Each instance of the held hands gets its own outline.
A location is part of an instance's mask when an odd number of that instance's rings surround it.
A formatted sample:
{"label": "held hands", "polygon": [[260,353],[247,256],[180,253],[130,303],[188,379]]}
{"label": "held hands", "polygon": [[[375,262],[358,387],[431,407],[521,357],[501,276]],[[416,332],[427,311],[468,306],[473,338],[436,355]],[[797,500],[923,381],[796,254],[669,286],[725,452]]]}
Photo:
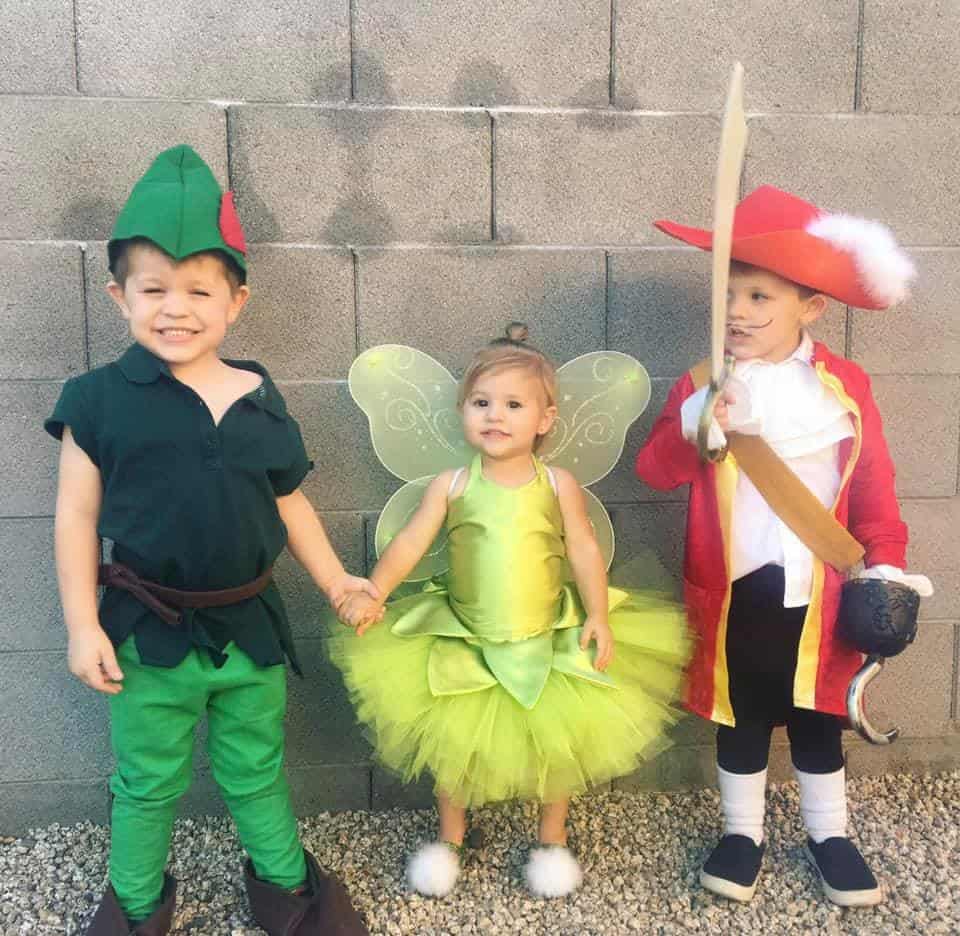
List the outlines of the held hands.
{"label": "held hands", "polygon": [[583,626],[580,644],[581,649],[586,650],[591,640],[596,641],[596,655],[594,663],[594,668],[602,673],[609,665],[613,656],[613,640],[612,633],[606,618],[588,617]]}
{"label": "held hands", "polygon": [[68,666],[71,673],[92,689],[110,695],[116,695],[123,689],[119,682],[125,677],[117,662],[115,651],[111,641],[100,626],[96,625],[83,633],[71,635],[68,646]]}
{"label": "held hands", "polygon": [[372,598],[364,591],[355,591],[346,597],[337,610],[338,616],[345,625],[352,627],[356,630],[357,636],[361,636],[383,618],[384,610],[382,602]]}
{"label": "held hands", "polygon": [[341,574],[327,584],[324,590],[331,605],[338,611],[345,600],[352,594],[358,592],[364,593],[378,601],[381,597],[379,590],[369,579],[352,575],[343,570]]}

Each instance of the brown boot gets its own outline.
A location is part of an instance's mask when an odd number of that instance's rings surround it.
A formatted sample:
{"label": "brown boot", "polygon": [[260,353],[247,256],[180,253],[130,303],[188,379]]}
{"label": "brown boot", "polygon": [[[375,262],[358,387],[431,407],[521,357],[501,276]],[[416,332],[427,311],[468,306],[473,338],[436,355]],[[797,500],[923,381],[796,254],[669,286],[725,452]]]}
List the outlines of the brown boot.
{"label": "brown boot", "polygon": [[176,879],[165,873],[160,905],[147,920],[132,928],[119,903],[112,885],[108,885],[85,936],[166,936],[172,926],[176,892]]}
{"label": "brown boot", "polygon": [[288,890],[258,879],[249,860],[244,865],[246,887],[253,915],[258,924],[271,936],[368,936],[368,931],[361,917],[353,907],[346,889],[337,878],[324,872],[311,854],[304,849],[307,868],[306,891],[301,895],[293,894]]}

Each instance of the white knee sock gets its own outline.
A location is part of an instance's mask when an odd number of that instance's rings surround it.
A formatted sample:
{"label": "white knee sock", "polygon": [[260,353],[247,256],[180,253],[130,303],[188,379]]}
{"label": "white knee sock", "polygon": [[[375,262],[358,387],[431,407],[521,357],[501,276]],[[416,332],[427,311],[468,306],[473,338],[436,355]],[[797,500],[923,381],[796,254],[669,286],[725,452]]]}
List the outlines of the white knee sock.
{"label": "white knee sock", "polygon": [[724,823],[724,835],[737,834],[749,837],[758,845],[762,842],[765,807],[766,769],[752,774],[737,774],[731,773],[718,766],[718,779]]}
{"label": "white knee sock", "polygon": [[809,835],[818,844],[832,837],[847,837],[847,805],[845,787],[845,769],[841,768],[834,772],[826,774],[813,774],[795,770],[800,790],[800,810]]}

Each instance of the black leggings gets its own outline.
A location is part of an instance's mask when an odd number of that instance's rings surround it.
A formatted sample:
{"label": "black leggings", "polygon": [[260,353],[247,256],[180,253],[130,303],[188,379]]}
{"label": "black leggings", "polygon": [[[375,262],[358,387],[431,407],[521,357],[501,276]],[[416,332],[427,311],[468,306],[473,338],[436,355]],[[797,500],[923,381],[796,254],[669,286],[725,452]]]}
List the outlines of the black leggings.
{"label": "black leggings", "polygon": [[757,773],[767,767],[771,733],[776,724],[786,724],[793,763],[798,770],[818,774],[831,773],[844,766],[841,741],[842,721],[837,716],[795,707],[793,703],[793,687],[799,641],[807,607],[783,608],[784,571],[781,566],[767,565],[733,583],[726,642],[731,701],[736,727],[719,726],[717,733],[717,758],[719,766],[730,773],[741,774]]}

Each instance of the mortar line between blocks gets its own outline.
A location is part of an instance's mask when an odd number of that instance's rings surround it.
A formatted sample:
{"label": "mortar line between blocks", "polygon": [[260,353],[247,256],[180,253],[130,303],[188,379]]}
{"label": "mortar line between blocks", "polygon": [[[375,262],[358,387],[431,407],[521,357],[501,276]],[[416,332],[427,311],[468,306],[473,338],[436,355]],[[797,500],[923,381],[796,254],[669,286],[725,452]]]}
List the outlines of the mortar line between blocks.
{"label": "mortar line between blocks", "polygon": [[858,0],[858,11],[854,84],[853,107],[854,112],[860,111],[862,103],[862,92],[861,88],[863,61],[863,42],[865,22],[865,6],[866,0]]}
{"label": "mortar line between blocks", "polygon": [[233,171],[232,134],[232,123],[230,106],[228,105],[223,108],[225,119],[225,124],[227,180],[227,189],[232,191],[234,187],[233,178]]}
{"label": "mortar line between blocks", "polygon": [[354,330],[355,345],[354,354],[355,358],[360,352],[360,321],[359,268],[359,257],[356,249],[351,249],[351,253],[353,269],[353,296]]}
{"label": "mortar line between blocks", "polygon": [[72,5],[73,35],[74,62],[75,78],[75,89],[79,94],[80,90],[80,67],[79,44],[79,32],[77,6],[77,0],[73,0]]}
{"label": "mortar line between blocks", "polygon": [[610,0],[609,17],[609,46],[608,69],[608,101],[610,106],[614,107],[616,103],[616,28],[617,0]]}
{"label": "mortar line between blocks", "polygon": [[349,61],[350,83],[350,102],[355,101],[357,96],[357,69],[355,53],[355,32],[356,0],[348,0],[348,20],[349,42]]}
{"label": "mortar line between blocks", "polygon": [[80,278],[80,290],[83,313],[83,336],[84,366],[86,371],[91,370],[90,323],[90,313],[86,280],[86,266],[87,258],[86,245],[80,244],[80,262],[79,266]]}
{"label": "mortar line between blocks", "polygon": [[604,324],[603,347],[610,351],[609,336],[610,300],[611,294],[610,271],[611,257],[609,251],[604,251]]}
{"label": "mortar line between blocks", "polygon": [[494,242],[497,240],[496,209],[496,122],[493,113],[488,111],[488,115],[490,130],[490,240]]}

